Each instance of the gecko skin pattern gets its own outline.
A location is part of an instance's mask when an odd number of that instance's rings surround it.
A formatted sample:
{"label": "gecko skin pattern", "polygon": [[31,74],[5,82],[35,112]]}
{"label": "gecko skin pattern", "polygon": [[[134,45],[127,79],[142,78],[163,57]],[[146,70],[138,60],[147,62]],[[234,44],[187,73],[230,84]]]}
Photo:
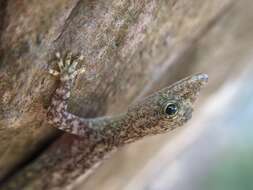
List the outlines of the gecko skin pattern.
{"label": "gecko skin pattern", "polygon": [[50,70],[51,74],[59,76],[60,82],[59,86],[53,96],[51,105],[48,112],[48,118],[50,123],[57,128],[67,132],[84,138],[84,139],[88,144],[99,145],[99,146],[91,151],[87,156],[87,170],[103,159],[108,152],[120,146],[137,140],[143,137],[158,134],[165,133],[183,125],[185,123],[191,118],[193,110],[193,105],[201,89],[208,82],[208,76],[205,74],[197,74],[181,80],[139,101],[135,104],[129,107],[127,112],[113,116],[93,118],[82,118],[72,114],[67,111],[67,102],[70,96],[70,92],[75,80],[77,74],[83,72],[85,69],[77,70],[76,68],[77,64],[84,58],[81,56],[73,59],[70,53],[63,59],[58,52],[57,54],[59,71]]}

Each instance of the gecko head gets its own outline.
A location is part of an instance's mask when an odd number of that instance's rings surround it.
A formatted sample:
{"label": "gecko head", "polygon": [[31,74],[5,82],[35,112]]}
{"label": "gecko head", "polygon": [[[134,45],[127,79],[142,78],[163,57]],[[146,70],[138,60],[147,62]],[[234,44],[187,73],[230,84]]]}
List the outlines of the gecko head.
{"label": "gecko head", "polygon": [[200,91],[208,82],[208,75],[200,73],[202,74],[197,74],[186,78],[181,80],[166,88],[161,90],[157,95],[159,100],[154,102],[155,103],[162,107],[161,108],[159,122],[159,127],[166,127],[166,125],[171,127],[171,129],[181,126],[189,120],[192,116],[193,109],[195,101],[196,101]]}
{"label": "gecko head", "polygon": [[206,84],[208,80],[208,76],[205,74],[195,74],[197,75],[190,76],[179,81],[166,88],[163,89],[157,92],[137,103],[133,108],[129,110],[130,115],[135,114],[131,116],[133,116],[137,122],[134,126],[136,131],[140,127],[144,135],[150,135],[155,134],[162,133],[166,132],[183,125],[185,123],[191,118],[194,104],[197,98],[202,87]]}

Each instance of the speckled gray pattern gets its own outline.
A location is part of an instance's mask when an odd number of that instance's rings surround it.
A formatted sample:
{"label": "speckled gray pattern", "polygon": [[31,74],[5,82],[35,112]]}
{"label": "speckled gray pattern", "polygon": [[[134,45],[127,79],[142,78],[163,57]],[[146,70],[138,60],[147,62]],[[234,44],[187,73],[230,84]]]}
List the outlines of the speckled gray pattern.
{"label": "speckled gray pattern", "polygon": [[198,74],[190,76],[175,83],[170,86],[158,91],[129,107],[127,112],[117,115],[109,117],[87,118],[82,118],[72,114],[67,111],[67,102],[69,98],[71,89],[74,83],[77,74],[84,71],[84,69],[77,70],[76,67],[83,57],[76,58],[72,58],[71,54],[68,54],[65,59],[61,58],[59,53],[57,53],[59,71],[50,71],[51,74],[59,76],[60,80],[60,84],[53,97],[51,105],[48,112],[48,118],[50,123],[54,126],[69,133],[79,136],[85,139],[87,144],[100,145],[92,151],[92,155],[87,157],[88,169],[103,159],[108,152],[124,144],[133,142],[143,137],[167,132],[181,126],[191,118],[193,110],[194,103],[201,89],[208,82],[208,76],[205,74]]}

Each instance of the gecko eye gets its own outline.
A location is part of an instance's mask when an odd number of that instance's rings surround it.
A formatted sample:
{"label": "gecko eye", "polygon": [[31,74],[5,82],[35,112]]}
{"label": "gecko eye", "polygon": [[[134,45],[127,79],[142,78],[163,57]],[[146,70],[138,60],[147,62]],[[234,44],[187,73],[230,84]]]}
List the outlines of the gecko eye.
{"label": "gecko eye", "polygon": [[164,111],[167,115],[171,117],[175,116],[178,112],[179,109],[179,105],[178,104],[173,102],[172,104],[171,102],[169,103],[165,106]]}

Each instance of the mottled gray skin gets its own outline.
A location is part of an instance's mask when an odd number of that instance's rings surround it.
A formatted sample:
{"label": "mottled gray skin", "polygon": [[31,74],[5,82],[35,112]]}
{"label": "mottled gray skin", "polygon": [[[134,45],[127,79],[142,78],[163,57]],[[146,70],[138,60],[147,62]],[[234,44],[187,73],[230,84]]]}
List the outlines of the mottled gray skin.
{"label": "mottled gray skin", "polygon": [[[57,53],[59,71],[55,71],[51,70],[50,73],[54,75],[59,75],[60,83],[53,97],[51,105],[48,112],[48,116],[49,122],[58,128],[72,134],[83,137],[85,139],[86,143],[92,145],[93,149],[87,151],[86,169],[90,168],[103,159],[107,152],[127,143],[133,142],[143,137],[158,134],[165,133],[183,125],[185,123],[192,117],[193,105],[202,87],[207,83],[208,79],[207,74],[197,74],[186,78],[177,82],[172,85],[157,92],[141,100],[135,104],[129,107],[127,112],[117,115],[109,117],[87,118],[82,118],[72,114],[67,111],[67,102],[69,98],[71,89],[74,83],[77,74],[85,70],[76,70],[76,66],[82,57],[73,59],[69,53],[64,60],[61,58],[59,53]],[[166,113],[167,106],[172,104],[176,105],[177,111],[173,114]]]}

